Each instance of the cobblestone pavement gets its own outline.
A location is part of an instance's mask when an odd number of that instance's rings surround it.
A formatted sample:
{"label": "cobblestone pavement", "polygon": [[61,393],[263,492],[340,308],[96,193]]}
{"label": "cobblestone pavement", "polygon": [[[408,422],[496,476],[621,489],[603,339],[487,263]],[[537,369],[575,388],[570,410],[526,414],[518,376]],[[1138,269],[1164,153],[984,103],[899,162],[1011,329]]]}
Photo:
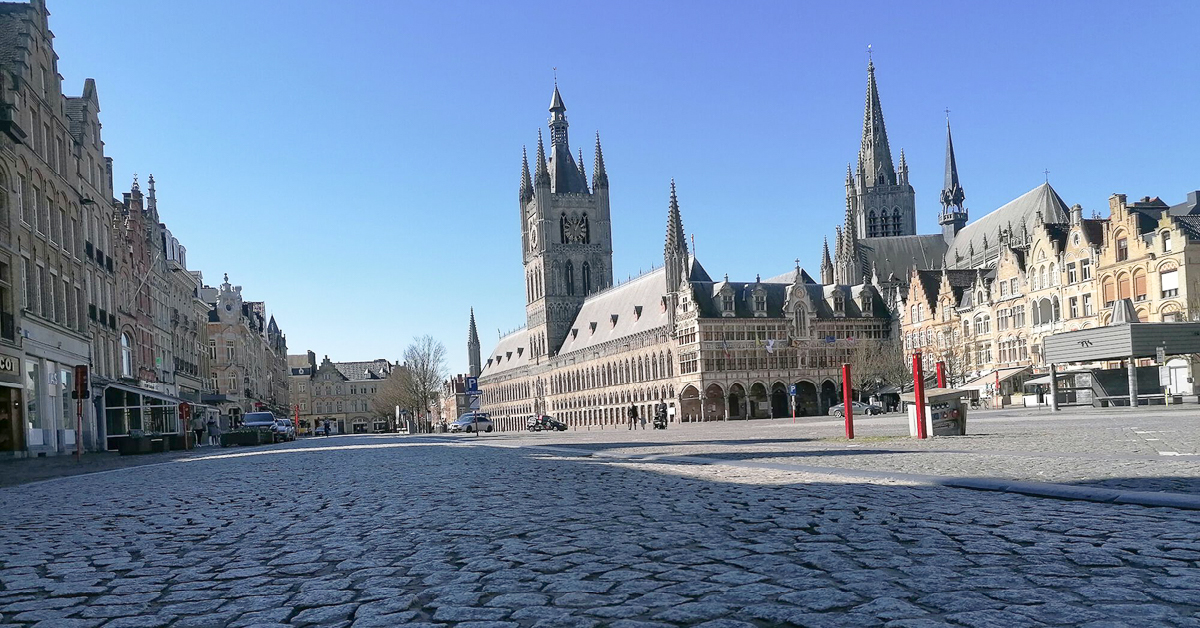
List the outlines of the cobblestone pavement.
{"label": "cobblestone pavement", "polygon": [[27,626],[360,626],[441,625],[474,628],[533,626],[831,626],[873,627],[1200,626],[1200,525],[1191,511],[1065,501],[774,470],[597,459],[530,448],[482,446],[489,439],[383,437],[334,437],[255,449],[226,450],[181,461],[0,489],[0,624]]}
{"label": "cobblestone pavement", "polygon": [[666,431],[611,429],[501,436],[496,442],[576,447],[589,451],[710,457],[715,460],[737,460],[958,477],[984,477],[1073,484],[1142,491],[1163,491],[1200,495],[1200,406],[1192,405],[1173,408],[1141,409],[1134,414],[1125,409],[1071,409],[1054,416],[1043,410],[1003,410],[970,413],[967,437],[933,438],[921,442],[907,436],[907,421],[901,414],[855,419],[856,440],[845,440],[843,422],[826,418],[674,425]]}

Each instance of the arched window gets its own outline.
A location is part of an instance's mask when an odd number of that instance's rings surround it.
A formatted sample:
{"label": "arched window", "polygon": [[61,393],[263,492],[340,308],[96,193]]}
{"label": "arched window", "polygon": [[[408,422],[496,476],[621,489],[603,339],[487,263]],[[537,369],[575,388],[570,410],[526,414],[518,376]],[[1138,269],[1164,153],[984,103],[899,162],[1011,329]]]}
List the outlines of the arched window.
{"label": "arched window", "polygon": [[574,290],[573,261],[568,260],[565,265],[564,277],[565,281],[565,291],[568,296],[574,296]]}
{"label": "arched window", "polygon": [[1127,274],[1122,274],[1118,277],[1117,292],[1118,299],[1125,299],[1131,297],[1131,287],[1129,277]]}
{"label": "arched window", "polygon": [[581,274],[583,293],[585,296],[591,293],[591,277],[590,266],[588,262],[583,262],[581,269]]}
{"label": "arched window", "polygon": [[564,244],[568,242],[567,235],[567,223],[568,219],[564,211],[560,217],[560,242]]}
{"label": "arched window", "polygon": [[1056,270],[1056,266],[1053,262],[1049,266],[1049,286],[1055,286],[1059,284]]}
{"label": "arched window", "polygon": [[1061,309],[1060,302],[1057,296],[1053,296],[1051,300],[1051,306],[1052,310],[1051,315],[1051,321],[1057,321],[1061,320]]}
{"label": "arched window", "polygon": [[895,208],[893,211],[893,224],[892,235],[900,235],[901,231],[901,212],[899,208]]}
{"label": "arched window", "polygon": [[132,343],[128,333],[122,333],[120,340],[122,375],[124,377],[133,377],[132,350]]}
{"label": "arched window", "polygon": [[877,217],[874,209],[870,209],[868,213],[868,236],[873,237],[877,236]]}
{"label": "arched window", "polygon": [[1042,266],[1040,269],[1039,282],[1039,288],[1045,288],[1049,286],[1046,267]]}

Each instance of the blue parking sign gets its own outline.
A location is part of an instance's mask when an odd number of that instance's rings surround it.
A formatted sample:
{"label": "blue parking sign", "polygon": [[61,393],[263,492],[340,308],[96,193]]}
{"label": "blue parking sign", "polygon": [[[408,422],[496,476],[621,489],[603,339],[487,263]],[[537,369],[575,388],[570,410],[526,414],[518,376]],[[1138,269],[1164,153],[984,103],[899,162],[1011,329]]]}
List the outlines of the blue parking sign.
{"label": "blue parking sign", "polygon": [[478,381],[477,377],[466,377],[465,380],[465,392],[468,394],[479,394]]}
{"label": "blue parking sign", "polygon": [[793,384],[789,386],[789,395],[794,397],[797,393],[797,389],[795,384]]}

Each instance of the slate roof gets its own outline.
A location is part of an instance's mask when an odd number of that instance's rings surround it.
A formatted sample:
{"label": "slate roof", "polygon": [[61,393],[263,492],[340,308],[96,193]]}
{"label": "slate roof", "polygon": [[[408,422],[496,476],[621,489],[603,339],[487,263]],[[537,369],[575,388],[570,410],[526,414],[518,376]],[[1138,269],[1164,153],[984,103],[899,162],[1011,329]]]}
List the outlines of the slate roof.
{"label": "slate roof", "polygon": [[34,17],[31,4],[5,2],[0,4],[0,63],[9,67],[24,60],[26,52],[21,46],[22,39],[21,34],[26,28],[23,21]]}
{"label": "slate roof", "polygon": [[1178,216],[1174,217],[1174,221],[1190,240],[1200,240],[1200,215],[1186,215],[1184,216]]}
{"label": "slate roof", "polygon": [[1188,193],[1186,202],[1175,205],[1169,207],[1169,213],[1174,216],[1185,215],[1189,214],[1200,213],[1200,191],[1192,191]]}
{"label": "slate roof", "polygon": [[559,354],[561,355],[581,350],[668,325],[668,315],[664,307],[664,298],[667,293],[666,287],[665,268],[661,267],[624,283],[588,297],[577,314]]}
{"label": "slate roof", "polygon": [[906,281],[914,268],[929,269],[940,269],[947,250],[947,244],[941,234],[930,234],[865,238],[859,241],[865,267],[875,272],[881,281],[887,281],[894,276],[897,280]]}
{"label": "slate roof", "polygon": [[[998,235],[1001,230],[1011,227],[1015,233],[1020,233],[1023,224],[1031,233],[1040,210],[1043,223],[1069,223],[1069,207],[1048,183],[1044,183],[964,227],[955,238],[945,254],[946,267],[954,267],[957,258],[968,258],[972,245],[977,257],[989,250],[995,250],[1000,244]],[[986,238],[987,246],[983,246]]]}
{"label": "slate roof", "polygon": [[763,280],[763,283],[780,283],[791,284],[795,282],[797,272],[800,273],[801,283],[817,283],[803,268],[791,270],[777,276]]}
{"label": "slate roof", "polygon": [[[976,277],[976,271],[964,269],[948,269],[944,271],[954,295],[954,302],[958,303],[961,299],[963,294],[974,284]],[[932,305],[936,303],[940,295],[940,289],[943,274],[943,270],[919,270],[916,275]]]}
{"label": "slate roof", "polygon": [[1103,242],[1104,226],[1108,219],[1083,219],[1081,225],[1083,235],[1088,242],[1094,245],[1099,245]]}
{"label": "slate roof", "polygon": [[370,361],[350,362],[333,362],[335,368],[348,380],[354,381],[359,380],[375,380],[386,379],[392,370],[392,363],[384,358]]}
{"label": "slate roof", "polygon": [[485,377],[499,374],[528,364],[529,351],[527,338],[528,334],[526,328],[521,328],[501,338],[494,349],[490,353],[483,357],[484,361],[480,376]]}

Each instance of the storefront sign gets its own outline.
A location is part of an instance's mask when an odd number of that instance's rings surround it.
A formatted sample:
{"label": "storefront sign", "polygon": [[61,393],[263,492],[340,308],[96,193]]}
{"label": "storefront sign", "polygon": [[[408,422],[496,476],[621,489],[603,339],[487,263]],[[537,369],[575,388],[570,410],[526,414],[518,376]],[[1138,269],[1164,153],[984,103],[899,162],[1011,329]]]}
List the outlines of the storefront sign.
{"label": "storefront sign", "polygon": [[0,375],[7,375],[16,377],[20,375],[20,359],[12,356],[0,355]]}

